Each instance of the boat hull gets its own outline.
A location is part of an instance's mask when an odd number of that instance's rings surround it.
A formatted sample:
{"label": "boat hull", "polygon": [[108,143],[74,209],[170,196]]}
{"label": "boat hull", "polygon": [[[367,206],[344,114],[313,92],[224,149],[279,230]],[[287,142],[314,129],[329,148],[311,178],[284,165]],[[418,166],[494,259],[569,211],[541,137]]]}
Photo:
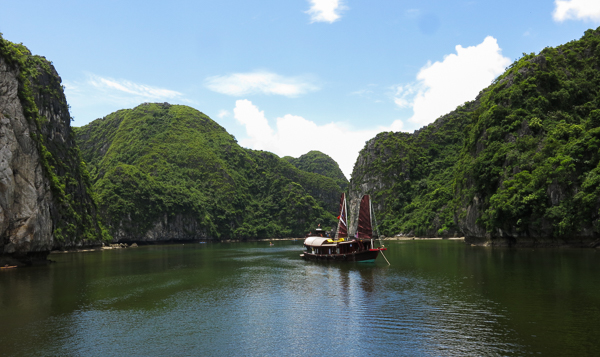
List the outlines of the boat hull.
{"label": "boat hull", "polygon": [[377,257],[381,249],[372,249],[368,250],[358,251],[354,252],[345,254],[316,254],[305,252],[299,256],[306,260],[327,261],[374,261]]}

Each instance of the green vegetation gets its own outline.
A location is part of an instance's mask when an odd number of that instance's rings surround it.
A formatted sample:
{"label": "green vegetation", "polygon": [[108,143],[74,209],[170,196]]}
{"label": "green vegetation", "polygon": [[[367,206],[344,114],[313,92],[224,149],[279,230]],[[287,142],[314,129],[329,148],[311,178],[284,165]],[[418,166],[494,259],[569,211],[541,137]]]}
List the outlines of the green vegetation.
{"label": "green vegetation", "polygon": [[[382,234],[389,235],[400,233],[422,236],[464,235],[498,237],[597,237],[600,232],[600,29],[587,31],[581,39],[555,48],[546,48],[539,54],[524,54],[476,98],[414,133],[381,133],[367,143],[351,177],[350,192],[372,193]],[[145,103],[133,109],[118,111],[74,131],[81,150],[80,154],[69,127],[68,109],[57,73],[44,58],[32,56],[24,46],[10,43],[0,37],[0,55],[19,71],[19,96],[37,144],[43,167],[56,201],[54,236],[59,240],[96,239],[109,236],[98,222],[94,197],[111,234],[123,240],[160,239],[299,237],[319,223],[328,226],[334,225],[339,195],[349,184],[335,162],[328,156],[314,150],[297,159],[241,148],[230,134],[205,115],[187,106]],[[39,108],[53,108],[42,115]]]}
{"label": "green vegetation", "polygon": [[[412,232],[418,235],[442,234],[458,230],[468,235],[478,228],[490,236],[535,237],[591,237],[599,233],[600,183],[600,29],[587,31],[581,39],[555,48],[546,48],[539,54],[525,54],[513,64],[472,102],[467,103],[415,134],[381,133],[363,150],[362,155],[369,158],[367,166],[355,169],[352,185],[381,180],[384,188],[376,191],[375,196],[384,207],[382,229],[386,235]],[[468,222],[468,208],[475,211],[476,222]],[[369,177],[369,172],[382,172],[378,178]]]}
{"label": "green vegetation", "polygon": [[359,155],[366,159],[364,165],[355,167],[351,182],[351,190],[360,190],[360,186],[364,183],[373,188],[371,192],[375,205],[383,208],[383,212],[377,212],[381,234],[389,236],[399,233],[412,234],[419,236],[432,236],[454,234],[458,229],[454,219],[454,207],[450,204],[454,196],[452,184],[460,151],[462,147],[465,127],[468,123],[469,111],[477,104],[469,103],[413,134],[385,132],[379,134],[366,145]]}
{"label": "green vegetation", "polygon": [[187,106],[151,103],[145,103],[133,109],[118,111],[75,130],[77,139],[89,168],[101,211],[112,234],[121,239],[139,240],[151,232],[159,239],[236,238],[259,238],[301,236],[320,222],[329,226],[335,223],[334,213],[341,189],[333,179],[316,174],[302,171],[271,153],[244,149],[239,146],[234,137],[204,114]]}
{"label": "green vegetation", "polygon": [[473,114],[475,119],[466,138],[456,183],[457,192],[461,197],[457,202],[463,204],[477,195],[483,202],[480,222],[490,233],[499,229],[512,230],[527,235],[547,235],[562,237],[582,234],[582,230],[587,229],[599,232],[598,215],[600,192],[599,167],[600,127],[600,73],[600,30],[587,30],[582,39],[554,48],[546,48],[539,55],[525,54],[489,87],[481,101],[481,107]]}
{"label": "green vegetation", "polygon": [[[85,240],[111,239],[103,229],[96,214],[96,208],[87,171],[71,132],[69,113],[60,78],[51,64],[43,57],[31,55],[30,51],[21,44],[15,44],[2,38],[0,33],[0,54],[10,66],[18,70],[18,78],[19,84],[18,95],[23,107],[23,112],[31,127],[31,136],[35,141],[45,175],[49,181],[55,203],[51,208],[54,229],[53,234],[59,245],[68,245]],[[54,120],[50,120],[45,115],[52,116]]]}
{"label": "green vegetation", "polygon": [[348,186],[348,181],[336,161],[327,155],[319,151],[311,151],[303,155],[298,158],[294,158],[289,156],[283,157],[283,158],[302,171],[310,172],[322,175],[334,179],[340,187],[342,191],[346,191]]}

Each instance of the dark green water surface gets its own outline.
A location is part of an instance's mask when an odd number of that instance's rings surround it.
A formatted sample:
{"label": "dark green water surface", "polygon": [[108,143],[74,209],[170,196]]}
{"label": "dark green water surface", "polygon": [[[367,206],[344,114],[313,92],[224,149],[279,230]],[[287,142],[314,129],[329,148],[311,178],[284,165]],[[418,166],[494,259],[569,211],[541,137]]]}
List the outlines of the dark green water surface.
{"label": "dark green water surface", "polygon": [[0,271],[0,356],[278,356],[293,355],[316,356],[466,356],[499,355],[600,356],[600,251],[588,249],[505,249],[467,246],[459,241],[401,241],[388,243],[390,267],[380,256],[376,263],[322,263],[301,261],[302,241],[278,241],[271,247],[268,242],[170,245],[51,255],[52,265]]}

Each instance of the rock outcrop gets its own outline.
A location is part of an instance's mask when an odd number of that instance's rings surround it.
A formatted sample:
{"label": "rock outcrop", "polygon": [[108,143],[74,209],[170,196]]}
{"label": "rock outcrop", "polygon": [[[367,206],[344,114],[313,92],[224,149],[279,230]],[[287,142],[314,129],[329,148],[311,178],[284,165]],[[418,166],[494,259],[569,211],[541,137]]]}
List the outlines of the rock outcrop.
{"label": "rock outcrop", "polygon": [[96,209],[90,193],[90,186],[86,179],[87,174],[71,131],[70,116],[59,77],[52,65],[42,57],[34,56],[22,45],[16,45],[0,37],[0,260],[27,263],[45,259],[49,251],[57,247],[65,248],[99,244],[101,237],[101,229],[96,216]]}
{"label": "rock outcrop", "polygon": [[356,161],[350,182],[349,196],[351,224],[350,231],[355,230],[360,202],[363,195],[370,193],[375,214],[381,233],[386,236],[433,237],[450,237],[461,236],[452,207],[452,176],[456,166],[463,141],[462,132],[468,124],[468,113],[478,107],[479,101],[471,102],[440,118],[435,122],[412,133],[396,132],[383,132],[367,142]]}
{"label": "rock outcrop", "polygon": [[9,66],[5,59],[0,56],[0,233],[2,237],[0,241],[0,249],[6,254],[50,251],[53,243],[52,232],[52,221],[50,211],[52,196],[48,179],[44,175],[36,140],[31,135],[37,135],[37,129],[24,117],[23,110],[18,94],[18,72]]}

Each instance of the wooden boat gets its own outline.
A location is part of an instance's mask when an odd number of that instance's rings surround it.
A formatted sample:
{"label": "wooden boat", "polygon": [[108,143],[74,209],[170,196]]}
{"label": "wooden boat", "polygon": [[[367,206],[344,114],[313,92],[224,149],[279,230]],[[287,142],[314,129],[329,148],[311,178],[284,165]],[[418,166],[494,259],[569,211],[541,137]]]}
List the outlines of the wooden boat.
{"label": "wooden boat", "polygon": [[308,260],[349,261],[375,261],[380,252],[388,249],[384,247],[375,247],[374,244],[372,226],[372,207],[369,194],[362,197],[360,207],[357,232],[354,239],[348,239],[347,211],[345,194],[343,192],[340,201],[340,214],[338,217],[338,225],[335,237],[328,237],[326,232],[319,227],[315,231],[315,233],[310,232],[305,239],[304,244],[305,249],[304,253],[300,255],[303,259]]}

